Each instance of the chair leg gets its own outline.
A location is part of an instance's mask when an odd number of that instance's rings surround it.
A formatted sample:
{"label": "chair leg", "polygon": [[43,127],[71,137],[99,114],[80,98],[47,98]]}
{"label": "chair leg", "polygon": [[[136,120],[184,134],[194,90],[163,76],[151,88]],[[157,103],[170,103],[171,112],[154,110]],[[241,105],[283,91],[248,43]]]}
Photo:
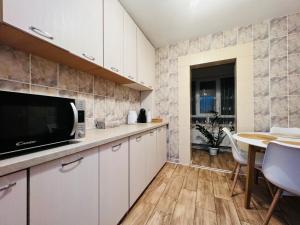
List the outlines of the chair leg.
{"label": "chair leg", "polygon": [[270,182],[266,179],[265,180],[265,181],[267,185],[269,191],[272,197],[274,198],[274,191],[271,186]]}
{"label": "chair leg", "polygon": [[235,176],[234,175],[234,179],[231,189],[231,198],[233,195],[234,189],[236,185],[238,176],[240,172],[241,166],[242,165],[238,163]]}
{"label": "chair leg", "polygon": [[269,222],[271,218],[273,212],[276,206],[281,195],[283,191],[282,189],[278,188],[276,192],[272,202],[269,209],[266,217],[264,221],[263,225],[267,225]]}
{"label": "chair leg", "polygon": [[233,180],[235,176],[236,170],[238,166],[239,163],[237,161],[235,164],[234,170],[233,168],[232,174],[230,179]]}

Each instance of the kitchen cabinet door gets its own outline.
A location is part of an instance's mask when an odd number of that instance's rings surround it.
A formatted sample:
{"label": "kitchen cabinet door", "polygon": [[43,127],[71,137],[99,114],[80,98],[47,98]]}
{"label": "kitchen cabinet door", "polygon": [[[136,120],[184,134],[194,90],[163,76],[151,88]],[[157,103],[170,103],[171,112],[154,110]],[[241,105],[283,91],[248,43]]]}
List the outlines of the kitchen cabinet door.
{"label": "kitchen cabinet door", "polygon": [[99,175],[98,148],[89,150],[46,163],[30,168],[30,225],[75,225],[98,225],[98,207]]}
{"label": "kitchen cabinet door", "polygon": [[124,39],[123,30],[123,22],[124,10],[118,0],[104,0],[104,66],[105,68],[121,75],[123,74],[123,43]]}
{"label": "kitchen cabinet door", "polygon": [[147,138],[146,134],[141,134],[130,137],[130,170],[130,206],[132,206],[137,199],[147,186],[147,169],[146,162]]}
{"label": "kitchen cabinet door", "polygon": [[147,85],[147,43],[146,45],[147,40],[146,38],[140,29],[137,29],[137,60],[138,78],[138,82],[143,85]]}
{"label": "kitchen cabinet door", "polygon": [[137,65],[138,71],[138,80],[141,84],[149,87],[152,88],[154,87],[155,71],[155,50],[151,44],[144,35],[141,30],[138,29],[137,34],[137,61],[138,67]]}
{"label": "kitchen cabinet door", "polygon": [[99,161],[100,165],[100,225],[116,225],[121,219],[125,214],[129,208],[129,153],[128,149],[129,143],[127,138],[122,140],[111,143],[105,145],[100,147]]}
{"label": "kitchen cabinet door", "polygon": [[167,128],[168,127],[164,126],[157,129],[157,166],[158,170],[160,170],[167,160]]}
{"label": "kitchen cabinet door", "polygon": [[150,183],[158,171],[157,170],[157,147],[156,138],[157,140],[156,134],[156,130],[151,130],[151,131],[147,133],[146,138],[147,143],[146,146],[146,156],[147,154],[146,161],[146,170],[147,177],[146,175],[147,183],[147,184]]}
{"label": "kitchen cabinet door", "polygon": [[63,23],[63,11],[65,10],[63,7],[63,1],[57,0],[46,1],[34,0],[18,1],[20,0],[3,0],[3,21],[26,32],[45,40],[58,46],[63,47],[62,31]]}
{"label": "kitchen cabinet door", "polygon": [[148,87],[149,87],[153,89],[154,88],[155,78],[155,50],[151,43],[147,40],[147,72],[147,76],[146,80]]}
{"label": "kitchen cabinet door", "polygon": [[136,81],[137,77],[137,27],[135,23],[132,19],[127,13],[128,12],[124,12],[124,58],[123,56],[124,62],[124,75],[128,78],[132,80]]}
{"label": "kitchen cabinet door", "polygon": [[0,225],[25,225],[27,222],[26,216],[27,218],[27,180],[26,171],[21,171],[16,173],[1,177],[0,178]]}
{"label": "kitchen cabinet door", "polygon": [[83,0],[73,0],[71,5],[69,1],[63,0],[64,8],[67,9],[64,13],[64,19],[62,24],[63,28],[64,45],[69,51],[82,58],[86,60],[94,63],[98,65],[103,66],[103,0],[89,0],[88,4]]}

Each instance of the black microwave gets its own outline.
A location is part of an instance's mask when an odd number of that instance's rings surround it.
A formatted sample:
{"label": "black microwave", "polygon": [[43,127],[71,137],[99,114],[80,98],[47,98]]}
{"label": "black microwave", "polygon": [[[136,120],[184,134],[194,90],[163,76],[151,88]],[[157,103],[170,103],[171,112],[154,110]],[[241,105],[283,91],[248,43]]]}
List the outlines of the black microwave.
{"label": "black microwave", "polygon": [[1,132],[0,137],[0,158],[13,156],[22,152],[33,150],[50,145],[66,142],[75,139],[85,137],[85,102],[82,100],[78,100],[67,98],[56,97],[12,92],[0,91],[0,128]]}

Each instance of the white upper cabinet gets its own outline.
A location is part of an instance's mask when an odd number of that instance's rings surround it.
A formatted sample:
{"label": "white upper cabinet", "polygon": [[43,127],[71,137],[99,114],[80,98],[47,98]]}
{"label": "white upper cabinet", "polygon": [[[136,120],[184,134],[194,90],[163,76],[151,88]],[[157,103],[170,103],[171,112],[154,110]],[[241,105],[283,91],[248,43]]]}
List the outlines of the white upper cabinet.
{"label": "white upper cabinet", "polygon": [[27,209],[27,180],[26,171],[21,171],[16,173],[1,177],[0,178],[0,225],[26,225],[27,212],[26,207]]}
{"label": "white upper cabinet", "polygon": [[124,12],[124,58],[123,56],[124,62],[124,70],[123,74],[128,78],[135,81],[137,80],[137,27],[135,23],[132,19],[127,13],[128,12]]}
{"label": "white upper cabinet", "polygon": [[89,0],[88,4],[83,0],[73,0],[71,4],[69,1],[63,0],[65,9],[62,22],[64,38],[63,40],[64,44],[69,51],[86,60],[94,63],[98,65],[103,66],[103,0]]}
{"label": "white upper cabinet", "polygon": [[[3,16],[2,21],[17,28],[46,41],[90,62],[94,63],[144,86],[149,87],[144,89],[153,89],[155,81],[155,49],[122,6],[118,0],[91,0],[87,2],[83,0],[73,0],[72,2],[65,0],[28,0],[24,1],[18,0],[3,0]],[[87,69],[94,70],[93,65]]]}
{"label": "white upper cabinet", "polygon": [[71,2],[66,0],[50,0],[52,1],[30,0],[23,1],[17,0],[3,0],[3,21],[33,35],[38,37],[67,50],[76,55],[99,65],[103,65],[103,5],[102,0],[90,0],[88,5],[85,0],[75,0]]}
{"label": "white upper cabinet", "polygon": [[118,0],[104,0],[104,66],[105,68],[121,75],[123,74],[123,53],[124,31],[123,25],[124,14],[124,10]]}
{"label": "white upper cabinet", "polygon": [[152,88],[152,89],[154,88],[155,78],[155,49],[149,41],[148,40],[147,50],[148,48],[147,54],[148,52],[147,59],[148,57],[147,69],[148,73],[147,74],[147,79],[148,87]]}
{"label": "white upper cabinet", "polygon": [[3,21],[26,32],[45,40],[54,44],[58,46],[63,47],[62,27],[63,22],[63,16],[64,12],[63,1],[57,0],[50,1],[30,0],[23,1],[17,0],[3,0]]}
{"label": "white upper cabinet", "polygon": [[140,29],[137,29],[137,60],[138,78],[138,82],[143,85],[146,85],[146,69],[147,59],[146,61],[147,56],[146,51],[147,51],[146,44],[147,40],[146,38]]}
{"label": "white upper cabinet", "polygon": [[69,156],[30,168],[30,225],[98,225],[99,213],[98,207],[99,201],[98,195],[99,191],[99,163],[98,148],[95,148]]}
{"label": "white upper cabinet", "polygon": [[143,85],[153,88],[154,84],[155,74],[155,50],[151,44],[144,35],[140,29],[138,29],[137,34],[137,49],[138,75],[138,81]]}

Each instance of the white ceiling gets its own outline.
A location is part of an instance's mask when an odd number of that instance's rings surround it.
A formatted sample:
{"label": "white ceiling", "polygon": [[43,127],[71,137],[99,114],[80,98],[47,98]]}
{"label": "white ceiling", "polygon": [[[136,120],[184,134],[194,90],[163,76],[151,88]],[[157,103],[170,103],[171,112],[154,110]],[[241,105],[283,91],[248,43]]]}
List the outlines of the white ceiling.
{"label": "white ceiling", "polygon": [[266,19],[291,13],[300,9],[300,0],[119,0],[150,40],[155,47],[160,47],[172,43],[193,38],[211,33],[225,30],[236,26],[252,24]]}

